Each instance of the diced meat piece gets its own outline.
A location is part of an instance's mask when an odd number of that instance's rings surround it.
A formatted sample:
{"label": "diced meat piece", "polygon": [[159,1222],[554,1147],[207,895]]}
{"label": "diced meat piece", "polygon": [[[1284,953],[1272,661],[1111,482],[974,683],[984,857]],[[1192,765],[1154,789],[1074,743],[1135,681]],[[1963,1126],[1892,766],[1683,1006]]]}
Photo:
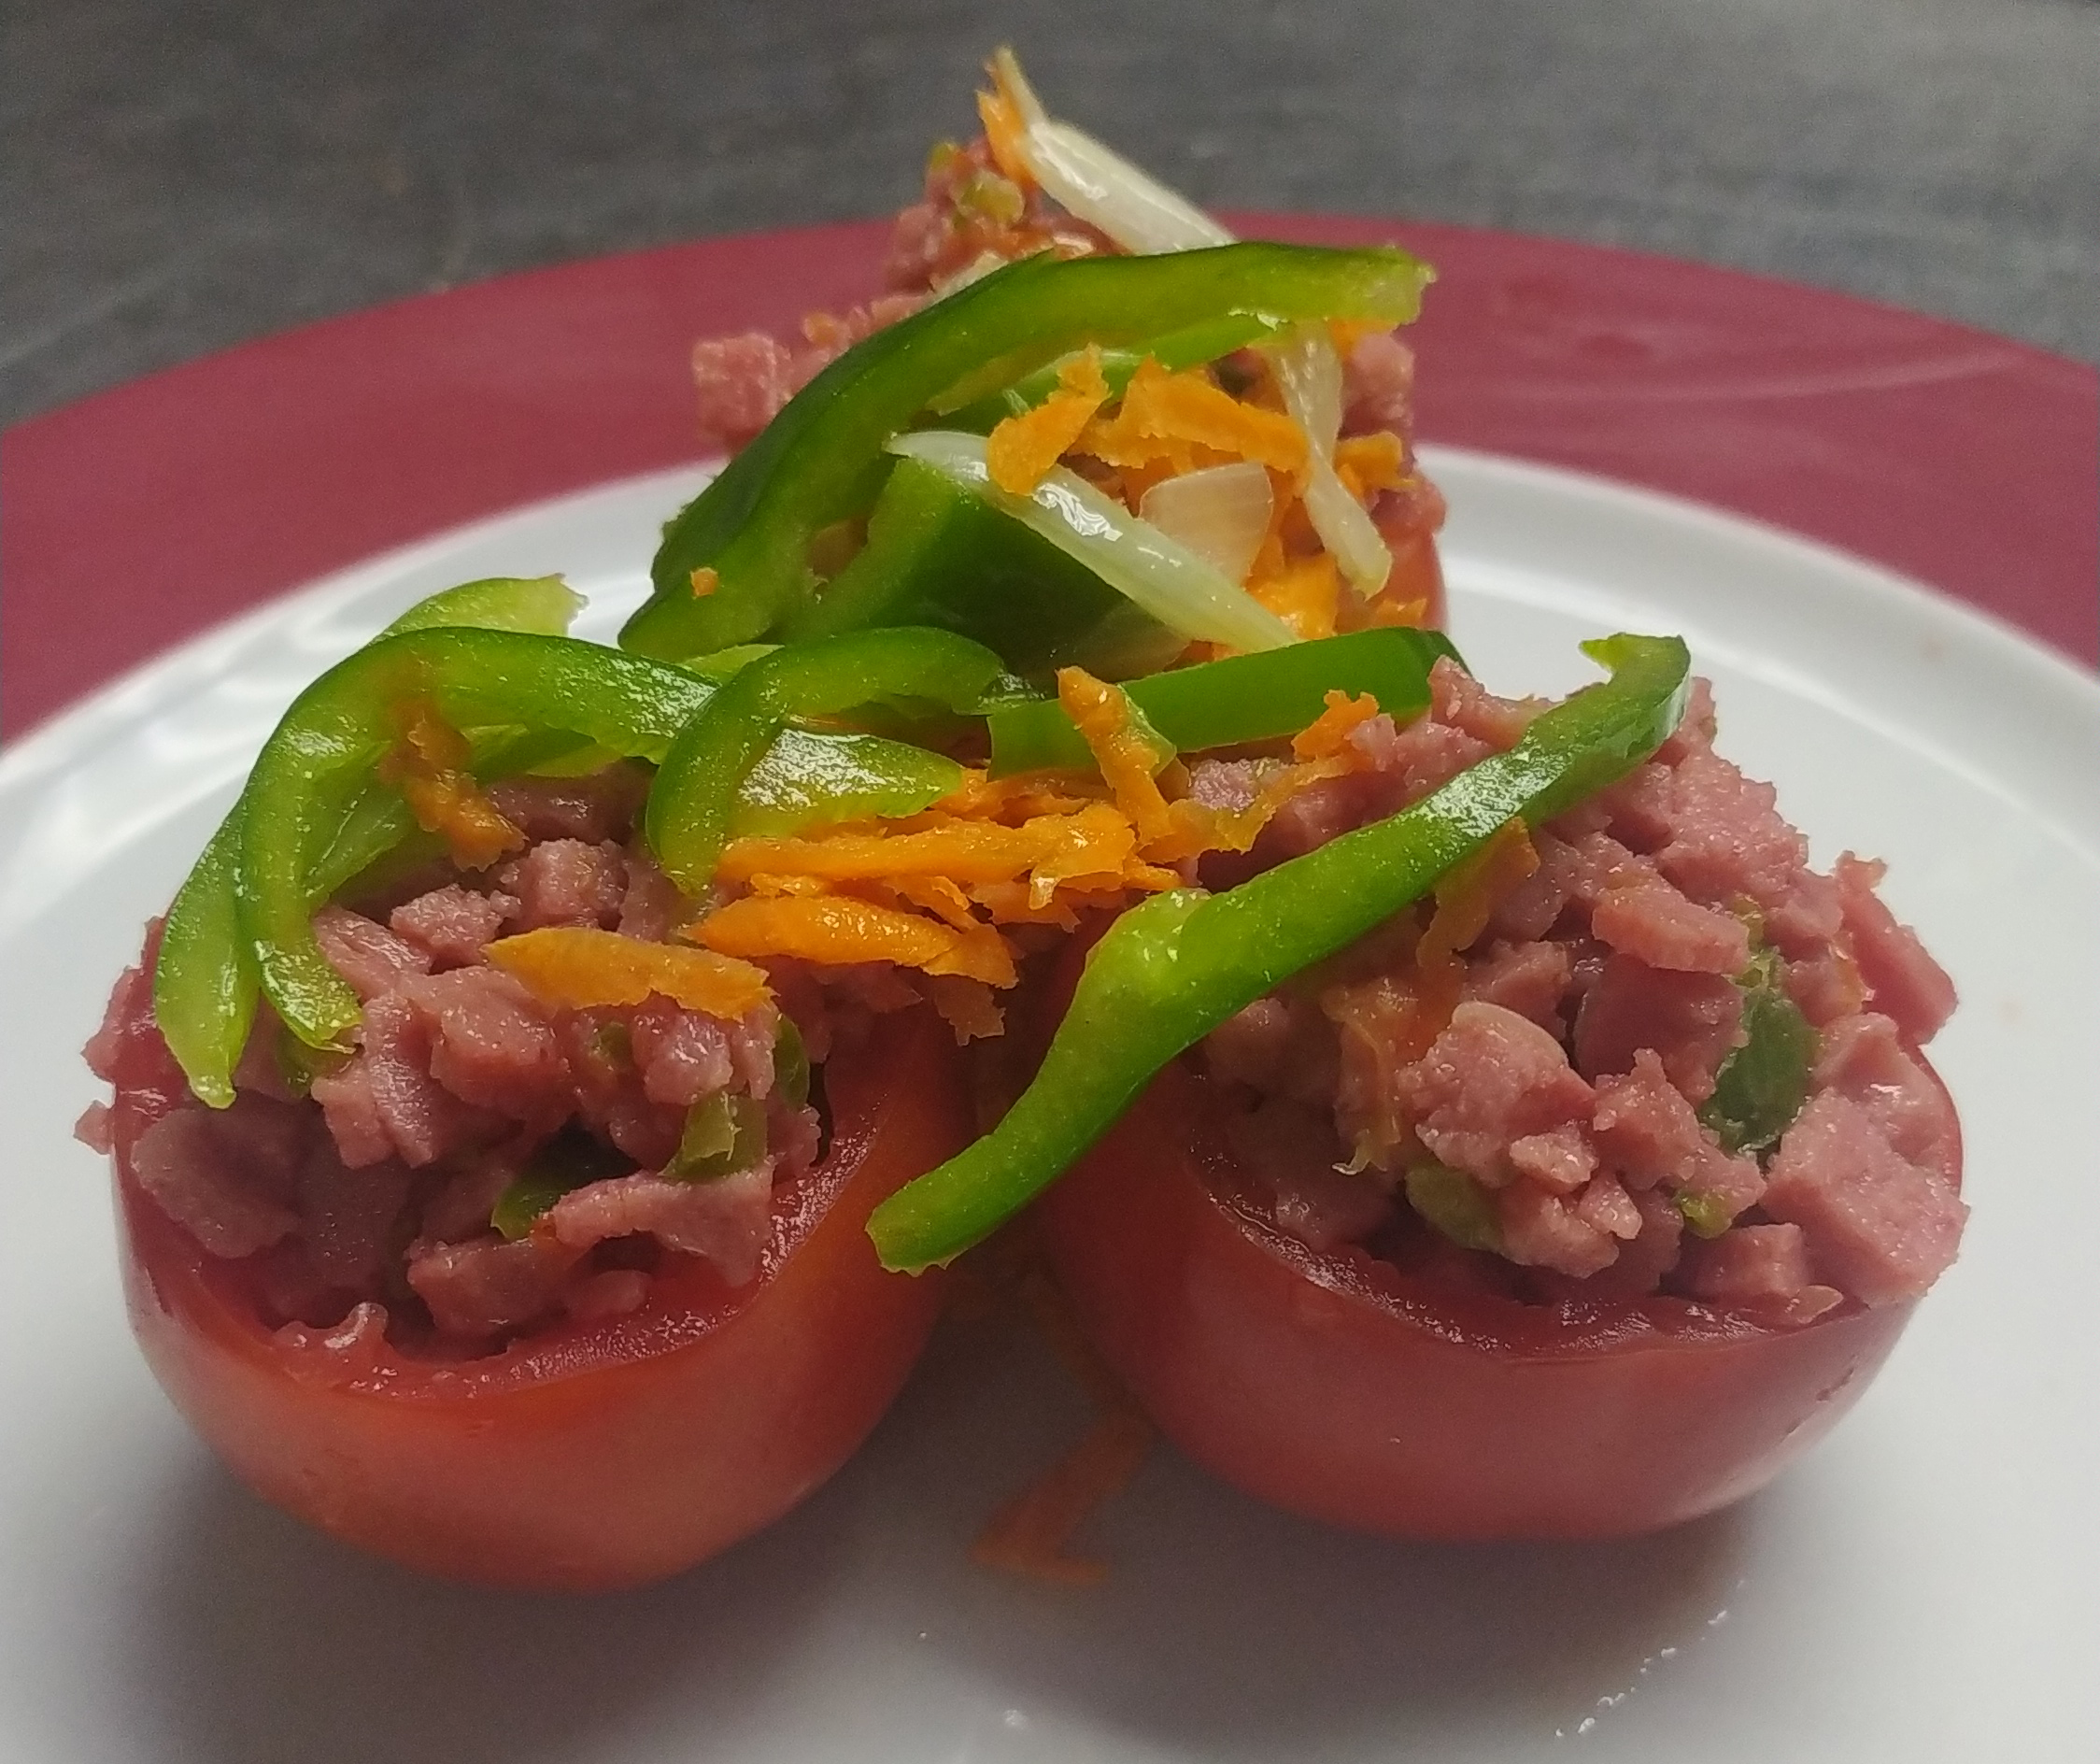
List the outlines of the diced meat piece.
{"label": "diced meat piece", "polygon": [[699,407],[699,437],[702,448],[717,447],[732,453],[753,439],[788,403],[794,390],[791,351],[768,334],[753,333],[704,339],[693,345],[691,363]]}
{"label": "diced meat piece", "polygon": [[1213,1030],[1202,1044],[1211,1073],[1221,1079],[1244,1085],[1259,1092],[1311,1102],[1333,1099],[1341,1081],[1337,1033],[1320,1006],[1300,997],[1270,996],[1255,1002]]}
{"label": "diced meat piece", "polygon": [[626,854],[626,883],[617,928],[621,934],[651,942],[668,941],[674,929],[687,915],[687,904],[681,892],[646,852],[631,850]]}
{"label": "diced meat piece", "polygon": [[556,1038],[543,1009],[523,984],[501,970],[479,966],[406,980],[398,994],[421,1017],[429,1033],[429,1074],[455,1097],[518,1120],[552,1126],[571,1111],[574,1096]]}
{"label": "diced meat piece", "polygon": [[1669,768],[1653,761],[1637,768],[1626,777],[1591,800],[1602,815],[1604,832],[1635,854],[1651,854],[1660,849],[1670,838],[1674,803],[1673,777]]}
{"label": "diced meat piece", "polygon": [[1618,1243],[1610,1234],[1579,1218],[1571,1202],[1531,1184],[1519,1182],[1495,1197],[1504,1255],[1516,1263],[1578,1277],[1590,1276],[1610,1266],[1618,1255]]}
{"label": "diced meat piece", "polygon": [[364,1011],[359,1053],[335,1073],[317,1075],[311,1088],[346,1164],[357,1169],[396,1154],[412,1168],[421,1168],[477,1136],[483,1119],[430,1074],[431,1035],[424,1018],[403,996],[390,994],[374,1000]]}
{"label": "diced meat piece", "polygon": [[419,1233],[424,1239],[444,1243],[461,1242],[488,1231],[494,1207],[518,1173],[518,1156],[492,1153],[465,1157],[423,1202]]}
{"label": "diced meat piece", "polygon": [[1508,1154],[1511,1142],[1571,1122],[1587,1121],[1594,1106],[1594,1091],[1570,1067],[1558,1041],[1534,1022],[1496,1005],[1470,1002],[1460,1003],[1425,1058],[1398,1074],[1398,1092],[1414,1118],[1416,1132],[1432,1155],[1496,1188],[1507,1185],[1513,1175]]}
{"label": "diced meat piece", "polygon": [[331,1287],[358,1291],[379,1274],[391,1245],[391,1233],[408,1195],[412,1176],[406,1167],[394,1158],[355,1170],[347,1167],[325,1136],[313,1145],[299,1171],[299,1232],[316,1273]]}
{"label": "diced meat piece", "polygon": [[1809,960],[1826,952],[1843,925],[1842,899],[1836,880],[1805,868],[1797,872],[1785,897],[1766,909],[1764,917],[1765,932],[1782,955],[1791,960]]}
{"label": "diced meat piece", "polygon": [[1846,853],[1836,865],[1836,881],[1853,953],[1875,1010],[1891,1018],[1915,1046],[1928,1041],[1952,1012],[1957,1001],[1951,978],[1924,949],[1914,931],[1899,922],[1874,890],[1883,868]]}
{"label": "diced meat piece", "polygon": [[[1412,989],[1392,974],[1378,974],[1366,981],[1329,988],[1319,997],[1321,1015],[1333,1025],[1330,1033],[1293,1048],[1294,1057],[1305,1062],[1292,1069],[1293,1088],[1312,1088],[1319,1084],[1323,1060],[1333,1060],[1335,1120],[1354,1157],[1383,1169],[1392,1167],[1394,1154],[1411,1138],[1411,1117],[1399,1087],[1400,1074],[1420,1045],[1419,1007]],[[1308,1057],[1306,1046],[1319,1049],[1319,1060]]]}
{"label": "diced meat piece", "polygon": [[1513,747],[1544,705],[1540,701],[1506,699],[1492,692],[1449,657],[1440,657],[1432,666],[1429,678],[1432,718],[1498,752]]}
{"label": "diced meat piece", "polygon": [[777,1090],[769,1099],[767,1117],[768,1147],[775,1165],[775,1183],[797,1178],[816,1165],[822,1144],[822,1123],[816,1110],[808,1105],[791,1106]]}
{"label": "diced meat piece", "polygon": [[1590,1181],[1597,1164],[1596,1155],[1582,1127],[1570,1121],[1545,1132],[1516,1139],[1509,1147],[1509,1161],[1520,1175],[1557,1194],[1570,1195],[1596,1185]]}
{"label": "diced meat piece", "polygon": [[1770,1165],[1763,1206],[1774,1219],[1799,1225],[1806,1234],[1812,1266],[1822,1279],[1873,1306],[1922,1295],[1954,1259],[1967,1211],[1950,1180],[1902,1158],[1864,1106],[1835,1090],[1815,1095],[1782,1138]]}
{"label": "diced meat piece", "polygon": [[1501,1006],[1526,1017],[1557,1035],[1561,1029],[1560,1006],[1572,983],[1572,968],[1567,946],[1540,940],[1516,943],[1497,940],[1483,955],[1469,961],[1463,986],[1466,998]]}
{"label": "diced meat piece", "polygon": [[1639,885],[1609,889],[1593,906],[1591,933],[1612,949],[1643,961],[1651,968],[1733,976],[1747,966],[1751,954],[1748,928],[1732,915],[1693,902],[1660,878]]}
{"label": "diced meat piece", "polygon": [[1670,1082],[1696,1104],[1711,1095],[1717,1068],[1740,1037],[1741,991],[1725,976],[1654,969],[1630,956],[1611,955],[1577,1012],[1573,1036],[1576,1069],[1591,1080],[1633,1070],[1637,1053],[1644,1047],[1656,1053]]}
{"label": "diced meat piece", "polygon": [[1622,1241],[1630,1241],[1640,1233],[1643,1222],[1641,1213],[1634,1199],[1616,1178],[1608,1174],[1594,1177],[1582,1190],[1573,1209],[1579,1221]]}
{"label": "diced meat piece", "polygon": [[1262,868],[1289,858],[1302,855],[1363,824],[1376,782],[1367,775],[1356,774],[1315,782],[1297,790],[1279,808],[1261,832],[1256,848],[1256,868]]}
{"label": "diced meat piece", "polygon": [[426,973],[431,963],[427,955],[374,920],[342,907],[332,904],[322,906],[313,917],[313,931],[325,957],[365,1003],[392,989],[404,975]]}
{"label": "diced meat piece", "polygon": [[553,1309],[579,1253],[541,1231],[511,1242],[491,1233],[460,1244],[414,1243],[406,1254],[406,1279],[443,1332],[479,1343],[532,1322]]}
{"label": "diced meat piece", "polygon": [[1497,749],[1489,743],[1426,712],[1401,728],[1383,715],[1367,719],[1350,732],[1347,742],[1385,785],[1367,793],[1379,813],[1387,813],[1426,797],[1464,770]]}
{"label": "diced meat piece", "polygon": [[650,1283],[649,1274],[635,1269],[607,1269],[575,1281],[562,1294],[562,1306],[578,1321],[601,1321],[633,1314],[647,1299]]}
{"label": "diced meat piece", "polygon": [[1682,1278],[1685,1290],[1696,1298],[1716,1302],[1781,1303],[1794,1300],[1812,1280],[1806,1237],[1798,1225],[1785,1224],[1738,1226],[1711,1240],[1694,1243],[1684,1258]]}
{"label": "diced meat piece", "polygon": [[100,1155],[108,1155],[114,1147],[113,1110],[106,1102],[95,1102],[90,1103],[78,1119],[74,1129],[74,1138]]}
{"label": "diced meat piece", "polygon": [[1663,1186],[1681,1193],[1696,1196],[1732,1219],[1759,1200],[1764,1181],[1754,1159],[1723,1152],[1714,1135],[1699,1123],[1690,1102],[1671,1082],[1655,1052],[1643,1048],[1635,1055],[1630,1073],[1601,1077],[1596,1084],[1598,1100],[1590,1128],[1592,1141],[1628,1188],[1639,1192]]}
{"label": "diced meat piece", "polygon": [[1357,338],[1343,360],[1343,433],[1354,434],[1387,430],[1406,438],[1412,432],[1414,360],[1412,349],[1392,333],[1373,332]]}
{"label": "diced meat piece", "polygon": [[593,845],[628,838],[647,793],[649,774],[638,765],[624,761],[580,777],[518,777],[490,785],[488,795],[499,811],[532,841],[575,840]]}
{"label": "diced meat piece", "polygon": [[764,1100],[772,1093],[774,1078],[774,1051],[779,1032],[779,1014],[775,1007],[762,1003],[742,1018],[726,1025],[734,1082],[756,1099]]}
{"label": "diced meat piece", "polygon": [[135,1024],[151,1019],[151,981],[144,965],[125,968],[113,987],[101,1023],[83,1049],[83,1059],[95,1076],[107,1083],[117,1083],[119,1060],[125,1039]]}
{"label": "diced meat piece", "polygon": [[621,848],[609,841],[592,844],[572,839],[554,839],[537,845],[499,871],[500,887],[521,903],[512,929],[521,932],[557,925],[616,927],[628,891],[626,865]]}
{"label": "diced meat piece", "polygon": [[582,1118],[601,1135],[645,1169],[660,1169],[676,1152],[686,1111],[652,1102],[644,1091],[640,1071],[633,1059],[631,1036],[624,1017],[609,1010],[565,1013],[558,1024],[557,1032]]}
{"label": "diced meat piece", "polygon": [[772,1229],[771,1197],[774,1162],[768,1158],[745,1170],[708,1181],[678,1182],[646,1173],[592,1183],[562,1197],[546,1216],[542,1228],[577,1254],[607,1239],[646,1232],[669,1246],[708,1259],[731,1287],[745,1285],[755,1276]]}
{"label": "diced meat piece", "polygon": [[1341,1150],[1330,1121],[1313,1107],[1274,1099],[1228,1121],[1228,1140],[1239,1165],[1256,1190],[1270,1200],[1278,1227],[1317,1250],[1326,1251],[1367,1237],[1392,1217],[1393,1202],[1372,1181],[1338,1171]]}
{"label": "diced meat piece", "polygon": [[634,1011],[629,1024],[633,1060],[641,1074],[645,1094],[653,1102],[687,1109],[702,1098],[728,1088],[735,1077],[727,1026],[717,1017],[680,1008],[669,1001],[653,996]]}
{"label": "diced meat piece", "polygon": [[[227,1117],[200,1106],[178,1108],[146,1127],[132,1149],[132,1167],[142,1191],[212,1255],[228,1259],[247,1257],[283,1239],[297,1228],[298,1216],[290,1202],[290,1170],[271,1167],[228,1129]],[[259,1101],[236,1106],[268,1108],[280,1106]]]}
{"label": "diced meat piece", "polygon": [[1877,1013],[1840,1018],[1824,1031],[1812,1077],[1814,1089],[1838,1089],[1866,1110],[1894,1149],[1907,1159],[1951,1178],[1959,1165],[1959,1122],[1945,1090],[1904,1045],[1895,1022]]}
{"label": "diced meat piece", "polygon": [[1850,956],[1833,949],[1818,956],[1787,960],[1782,972],[1782,984],[1787,994],[1811,1024],[1820,1029],[1859,1013],[1866,1003],[1866,989],[1856,964]]}
{"label": "diced meat piece", "polygon": [[478,893],[453,883],[420,894],[394,909],[389,918],[389,930],[425,957],[425,968],[447,969],[478,962],[485,946],[497,935],[506,919],[521,909],[518,898],[499,892]]}
{"label": "diced meat piece", "polygon": [[1690,1103],[1670,1083],[1657,1054],[1644,1047],[1635,1054],[1629,1072],[1601,1076],[1596,1083],[1597,1102],[1590,1127],[1593,1142],[1629,1188],[1641,1190],[1661,1184],[1678,1187],[1687,1180],[1710,1141]]}
{"label": "diced meat piece", "polygon": [[1773,786],[1747,778],[1734,764],[1707,750],[1688,754],[1673,770],[1674,816],[1670,839],[1655,858],[1661,872],[1695,900],[1724,904],[1744,895],[1765,907],[1785,900],[1807,856],[1807,841],[1778,814]]}
{"label": "diced meat piece", "polygon": [[1569,882],[1572,871],[1566,842],[1543,828],[1533,832],[1532,843],[1541,861],[1532,874],[1517,882],[1497,903],[1488,923],[1491,934],[1518,946],[1542,940],[1557,922],[1569,901]]}

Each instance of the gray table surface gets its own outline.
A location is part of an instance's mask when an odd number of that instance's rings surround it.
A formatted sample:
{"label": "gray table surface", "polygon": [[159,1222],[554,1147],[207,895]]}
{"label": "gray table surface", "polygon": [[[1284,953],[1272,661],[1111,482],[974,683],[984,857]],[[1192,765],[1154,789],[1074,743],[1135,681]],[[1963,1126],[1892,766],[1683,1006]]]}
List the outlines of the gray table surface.
{"label": "gray table surface", "polygon": [[655,0],[0,0],[0,422],[250,337],[395,297],[531,266],[711,234],[884,213],[912,196],[929,139],[970,131],[976,63],[1010,37],[1054,104],[1206,203],[1423,217],[1636,247],[1781,276],[1918,308],[2100,363],[2100,6],[2090,0],[1185,0],[1168,5],[877,0],[827,6]]}

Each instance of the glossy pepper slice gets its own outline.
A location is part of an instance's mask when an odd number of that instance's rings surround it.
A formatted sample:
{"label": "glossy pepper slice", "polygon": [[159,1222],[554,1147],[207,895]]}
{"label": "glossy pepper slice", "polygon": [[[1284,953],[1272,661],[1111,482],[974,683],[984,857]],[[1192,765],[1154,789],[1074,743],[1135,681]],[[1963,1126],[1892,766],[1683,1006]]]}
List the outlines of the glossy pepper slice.
{"label": "glossy pepper slice", "polygon": [[[1148,726],[1181,752],[1277,739],[1304,730],[1320,716],[1329,690],[1374,696],[1380,709],[1404,720],[1428,706],[1428,673],[1440,656],[1461,660],[1450,640],[1439,633],[1397,627],[1363,631],[1195,665],[1125,682],[1124,690]],[[1092,752],[1058,699],[1002,702],[988,711],[993,776],[1045,768],[1090,768]]]}
{"label": "glossy pepper slice", "polygon": [[[660,761],[685,724],[721,689],[686,670],[569,638],[488,630],[424,630],[381,638],[332,669],[300,695],[262,752],[243,797],[235,882],[241,932],[252,948],[263,991],[293,1034],[311,1046],[333,1046],[360,1017],[355,996],[328,962],[310,931],[309,856],[396,742],[395,707],[411,700],[426,703],[453,728],[567,732],[616,755]],[[858,734],[788,731],[746,782],[753,831],[771,831],[811,819],[912,812],[957,787],[962,773],[953,762],[905,745]]]}
{"label": "glossy pepper slice", "polygon": [[785,634],[791,641],[886,625],[930,626],[954,631],[997,650],[1009,669],[1040,676],[1065,665],[1081,665],[1102,678],[1118,678],[1167,665],[1188,641],[1144,613],[1088,567],[949,477],[916,460],[901,458],[871,512],[866,545],[788,623]]}
{"label": "glossy pepper slice", "polygon": [[1625,775],[1664,741],[1682,716],[1689,658],[1681,639],[1620,635],[1584,644],[1584,651],[1611,669],[1611,676],[1539,717],[1511,751],[1483,760],[1409,809],[1340,837],[1218,896],[1185,889],[1160,894],[1120,917],[1096,946],[1036,1078],[991,1133],[890,1198],[872,1216],[869,1231],[885,1266],[913,1273],[948,1260],[995,1230],[1087,1149],[1121,1115],[1156,1072],[1227,1018],[1298,971],[1341,950],[1413,901],[1513,818],[1535,826]]}
{"label": "glossy pepper slice", "polygon": [[[154,977],[155,1019],[197,1097],[214,1107],[230,1106],[234,1097],[233,1075],[252,1026],[259,996],[258,973],[240,931],[235,888],[244,794],[213,835],[169,908]],[[583,603],[558,576],[534,578],[484,578],[437,592],[412,605],[380,634],[456,626],[563,634]],[[317,904],[413,831],[406,808],[396,793],[387,790],[344,817],[325,849],[309,852],[308,900]]]}
{"label": "glossy pepper slice", "polygon": [[1398,249],[1346,250],[1260,243],[1150,257],[1028,258],[1001,268],[863,340],[821,371],[670,525],[651,568],[655,593],[622,630],[621,644],[639,652],[671,659],[702,654],[773,633],[813,592],[809,546],[823,528],[867,513],[890,469],[885,444],[929,413],[963,407],[1091,341],[1115,348],[1242,313],[1280,323],[1336,319],[1391,326],[1414,318],[1428,271]]}
{"label": "glossy pepper slice", "polygon": [[645,834],[667,875],[689,894],[707,887],[727,838],[736,794],[797,718],[833,716],[883,700],[930,701],[960,713],[972,710],[1003,672],[998,654],[953,633],[919,627],[895,627],[840,634],[776,650],[740,668],[681,732],[660,767],[646,811]]}

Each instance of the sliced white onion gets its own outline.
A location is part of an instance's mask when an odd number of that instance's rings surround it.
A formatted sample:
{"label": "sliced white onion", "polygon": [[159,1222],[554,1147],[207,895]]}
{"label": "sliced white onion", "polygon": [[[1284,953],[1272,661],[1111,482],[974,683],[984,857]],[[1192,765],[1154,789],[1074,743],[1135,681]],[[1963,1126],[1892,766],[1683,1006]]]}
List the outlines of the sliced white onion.
{"label": "sliced white onion", "polygon": [[1346,578],[1362,593],[1372,594],[1383,589],[1392,567],[1391,552],[1375,524],[1333,470],[1332,456],[1341,420],[1341,364],[1331,339],[1322,331],[1301,330],[1286,341],[1268,347],[1268,354],[1277,375],[1286,411],[1306,434],[1310,446],[1308,480],[1304,494],[1307,516]]}
{"label": "sliced white onion", "polygon": [[991,482],[985,436],[932,429],[901,434],[889,443],[889,450],[930,466],[1023,523],[1090,569],[1150,616],[1185,636],[1247,651],[1276,648],[1298,641],[1290,628],[1202,557],[1063,468],[1053,468],[1027,497],[1012,495]]}
{"label": "sliced white onion", "polygon": [[1145,492],[1139,506],[1139,516],[1217,567],[1228,580],[1244,584],[1272,517],[1274,498],[1268,470],[1257,462],[1244,461],[1200,469],[1161,480]]}
{"label": "sliced white onion", "polygon": [[[1091,135],[1049,117],[1009,49],[1001,48],[994,56],[998,79],[1022,115],[1021,157],[1048,194],[1128,251],[1158,253],[1232,243],[1234,235],[1203,211]],[[1391,570],[1392,557],[1381,533],[1333,470],[1332,457],[1341,420],[1341,363],[1331,340],[1324,332],[1305,331],[1292,343],[1265,350],[1277,371],[1289,414],[1306,431],[1311,449],[1305,501],[1308,519],[1349,583],[1367,596],[1382,590]]]}

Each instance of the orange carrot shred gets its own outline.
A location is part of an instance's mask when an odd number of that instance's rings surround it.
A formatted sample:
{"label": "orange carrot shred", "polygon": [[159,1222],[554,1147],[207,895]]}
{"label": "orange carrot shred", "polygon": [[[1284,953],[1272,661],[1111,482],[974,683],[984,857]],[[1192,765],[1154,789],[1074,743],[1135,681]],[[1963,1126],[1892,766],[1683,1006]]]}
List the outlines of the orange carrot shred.
{"label": "orange carrot shred", "polygon": [[701,566],[691,570],[689,576],[690,591],[695,598],[704,598],[716,592],[719,586],[718,571],[709,566]]}
{"label": "orange carrot shred", "polygon": [[392,705],[391,716],[402,740],[383,758],[377,770],[380,779],[398,788],[420,828],[446,838],[452,860],[462,869],[481,869],[527,844],[525,834],[497,808],[464,767],[470,751],[465,738],[450,726],[429,700],[418,697]]}
{"label": "orange carrot shred", "polygon": [[980,91],[976,95],[977,108],[993,160],[1000,174],[1026,191],[1034,188],[1035,180],[1023,153],[1024,126],[1018,107],[1007,92],[994,68],[992,75],[998,89],[990,92]]}
{"label": "orange carrot shred", "polygon": [[933,1005],[954,1032],[958,1046],[973,1040],[996,1038],[1004,1032],[1004,1014],[988,987],[981,981],[962,974],[929,975],[927,984]]}
{"label": "orange carrot shred", "polygon": [[1368,502],[1372,492],[1398,488],[1405,481],[1404,456],[1400,438],[1391,432],[1382,431],[1345,438],[1335,444],[1334,466],[1343,484],[1359,502]]}
{"label": "orange carrot shred", "polygon": [[884,960],[933,974],[960,974],[1003,989],[1017,983],[1013,949],[991,925],[960,931],[921,915],[850,895],[740,898],[717,909],[699,923],[692,934],[710,950],[743,958],[788,956],[831,965]]}
{"label": "orange carrot shred", "polygon": [[1102,373],[1099,348],[1092,346],[1060,369],[1058,389],[1038,405],[1002,420],[993,429],[986,442],[986,465],[994,484],[1014,495],[1029,495],[1077,439],[1111,394]]}
{"label": "orange carrot shred", "polygon": [[1330,690],[1324,696],[1325,708],[1319,718],[1293,739],[1293,754],[1301,761],[1330,758],[1342,752],[1351,732],[1378,715],[1379,708],[1375,697],[1368,693],[1354,697],[1341,690]]}
{"label": "orange carrot shred", "polygon": [[544,1004],[578,1009],[641,1003],[655,992],[692,1010],[732,1020],[744,1016],[770,996],[765,974],[759,967],[709,950],[650,942],[592,928],[549,927],[494,941],[486,946],[490,961],[523,983]]}
{"label": "orange carrot shred", "polygon": [[1257,553],[1256,567],[1246,587],[1255,599],[1287,623],[1300,639],[1314,639],[1335,634],[1341,604],[1341,580],[1334,558],[1324,551],[1304,559],[1286,560],[1279,548],[1272,560]]}
{"label": "orange carrot shred", "polygon": [[1119,807],[1136,828],[1141,842],[1147,842],[1167,830],[1169,819],[1166,803],[1154,775],[1160,758],[1135,727],[1128,696],[1119,688],[1108,685],[1078,667],[1058,669],[1057,678],[1060,704],[1086,743]]}

